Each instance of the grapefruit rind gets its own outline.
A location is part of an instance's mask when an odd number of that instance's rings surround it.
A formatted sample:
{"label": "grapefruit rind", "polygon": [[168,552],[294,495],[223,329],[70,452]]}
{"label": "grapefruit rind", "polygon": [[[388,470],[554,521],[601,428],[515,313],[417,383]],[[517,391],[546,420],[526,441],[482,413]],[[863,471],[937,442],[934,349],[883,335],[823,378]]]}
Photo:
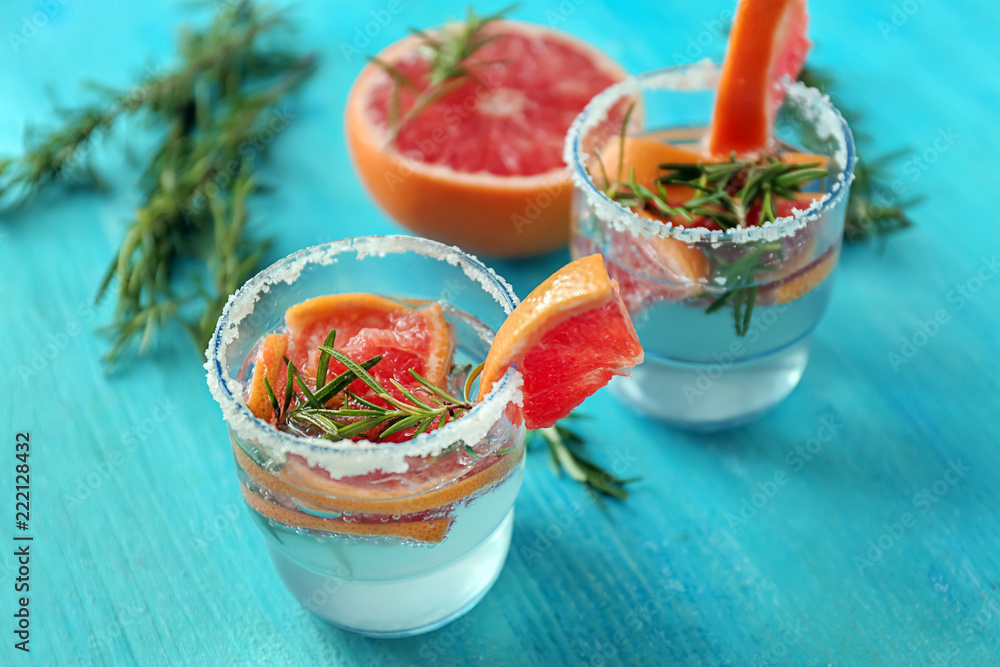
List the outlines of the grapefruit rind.
{"label": "grapefruit rind", "polygon": [[270,334],[264,338],[255,361],[250,383],[250,389],[247,399],[247,406],[257,417],[266,421],[273,417],[273,408],[269,396],[266,391],[265,378],[275,393],[280,392],[284,388],[284,383],[278,383],[278,377],[283,365],[283,358],[288,346],[288,334]]}
{"label": "grapefruit rind", "polygon": [[807,270],[800,276],[778,286],[777,291],[777,302],[783,304],[787,304],[804,296],[821,284],[830,274],[838,263],[840,249],[838,245],[823,259]]}
{"label": "grapefruit rind", "polygon": [[342,518],[327,518],[315,516],[302,512],[296,512],[267,501],[263,499],[251,490],[241,484],[241,491],[244,498],[251,507],[267,518],[281,524],[345,535],[396,537],[431,543],[441,543],[445,537],[453,522],[452,517],[413,521],[391,521],[383,523],[367,523],[348,521]]}
{"label": "grapefruit rind", "polygon": [[310,503],[322,511],[335,512],[358,512],[391,515],[403,515],[435,509],[470,496],[487,487],[506,478],[523,458],[523,446],[508,452],[487,467],[446,483],[439,489],[432,488],[441,480],[433,480],[429,490],[413,489],[410,496],[387,495],[373,485],[350,484],[344,481],[331,479],[322,469],[312,468],[298,456],[290,455],[281,471],[274,474],[263,469],[248,457],[237,444],[233,442],[233,450],[238,465],[258,486],[277,496],[284,496]]}

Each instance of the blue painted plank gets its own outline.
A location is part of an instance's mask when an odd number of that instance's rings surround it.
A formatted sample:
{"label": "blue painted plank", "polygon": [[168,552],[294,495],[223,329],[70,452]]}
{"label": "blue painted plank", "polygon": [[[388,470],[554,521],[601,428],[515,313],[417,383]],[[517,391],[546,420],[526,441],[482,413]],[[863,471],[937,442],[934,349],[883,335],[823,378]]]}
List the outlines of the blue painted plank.
{"label": "blue painted plank", "polygon": [[[993,2],[813,2],[814,61],[838,73],[840,97],[865,110],[865,127],[885,149],[911,144],[921,159],[899,169],[900,189],[928,196],[917,212],[919,227],[884,248],[852,248],[843,255],[830,311],[816,333],[812,360],[800,387],[768,418],[724,435],[689,435],[633,415],[602,391],[584,405],[597,419],[583,425],[599,459],[644,477],[629,501],[599,509],[573,484],[553,476],[544,455],[533,454],[517,510],[512,555],[494,591],[466,617],[435,633],[405,640],[372,640],[329,629],[311,619],[280,585],[241,504],[219,414],[206,389],[195,351],[181,338],[126,373],[107,378],[98,360],[106,346],[92,329],[108,318],[107,305],[91,307],[92,293],[136,200],[118,151],[94,153],[120,185],[110,195],[49,196],[0,222],[0,300],[5,306],[0,335],[0,436],[9,444],[18,430],[33,433],[33,664],[335,664],[339,665],[492,664],[995,664],[1000,658],[1000,494],[1000,358],[997,348],[999,277],[991,274],[1000,236],[991,177],[1000,142],[993,116],[1000,103],[993,37],[1000,26],[1000,10]],[[386,2],[299,6],[302,45],[323,51],[324,66],[296,104],[265,172],[281,189],[256,203],[262,233],[283,230],[271,258],[346,234],[391,232],[398,229],[370,204],[348,164],[340,112],[362,59],[344,50]],[[176,4],[51,3],[16,0],[0,7],[0,154],[17,152],[23,125],[53,119],[48,89],[65,102],[77,102],[82,77],[123,85],[170,57],[175,24],[194,13]],[[608,1],[523,2],[516,16],[561,27],[593,41],[635,73],[674,62],[676,53],[719,58],[725,45],[716,22],[731,10],[731,2],[621,4]],[[406,34],[406,25],[426,25],[463,13],[465,1],[401,2],[401,10],[360,49],[372,52]],[[535,261],[491,261],[522,295],[568,257],[562,250]],[[948,318],[905,364],[890,361],[940,310]],[[12,603],[13,550],[0,548],[4,614]],[[140,128],[131,126],[113,140],[146,141]],[[11,512],[3,510],[0,538],[9,545]],[[34,34],[24,26],[48,8],[51,14]],[[0,663],[15,664],[8,634]]]}

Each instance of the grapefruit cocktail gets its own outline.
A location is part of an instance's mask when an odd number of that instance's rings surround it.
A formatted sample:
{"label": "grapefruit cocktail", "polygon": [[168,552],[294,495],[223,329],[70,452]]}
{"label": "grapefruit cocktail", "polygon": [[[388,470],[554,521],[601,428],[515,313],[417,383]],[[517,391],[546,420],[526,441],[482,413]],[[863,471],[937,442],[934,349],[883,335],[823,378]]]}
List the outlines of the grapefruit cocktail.
{"label": "grapefruit cocktail", "polygon": [[[617,290],[599,255],[579,259],[559,271],[519,304],[509,285],[476,259],[453,247],[410,237],[362,237],[317,246],[289,256],[252,278],[228,303],[208,350],[209,385],[224,411],[242,492],[285,585],[306,608],[335,626],[374,636],[403,636],[431,630],[467,611],[488,591],[503,566],[511,539],[514,500],[522,480],[526,429],[548,427],[612,378],[642,361],[642,351]],[[575,345],[579,334],[591,339],[590,347]]]}
{"label": "grapefruit cocktail", "polygon": [[601,252],[621,291],[648,355],[643,366],[611,386],[615,393],[639,410],[687,428],[712,430],[740,424],[773,407],[797,386],[808,360],[810,334],[828,305],[840,248],[847,198],[856,158],[850,130],[826,96],[795,81],[808,49],[805,0],[742,0],[737,10],[725,65],[706,62],[648,72],[611,87],[596,97],[576,120],[566,140],[566,161],[574,169],[575,194],[571,248],[576,256]]}

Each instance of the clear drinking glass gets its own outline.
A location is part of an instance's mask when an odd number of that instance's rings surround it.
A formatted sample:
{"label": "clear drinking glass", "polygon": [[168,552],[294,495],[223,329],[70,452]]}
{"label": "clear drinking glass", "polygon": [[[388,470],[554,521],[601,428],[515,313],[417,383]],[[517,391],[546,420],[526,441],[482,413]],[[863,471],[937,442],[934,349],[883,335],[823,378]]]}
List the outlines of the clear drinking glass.
{"label": "clear drinking glass", "polygon": [[[565,154],[575,182],[571,247],[575,257],[601,251],[612,277],[616,278],[646,353],[645,363],[633,369],[632,376],[615,378],[610,388],[618,397],[637,410],[686,428],[712,430],[738,425],[763,413],[785,398],[799,382],[808,361],[810,335],[827,307],[839,254],[849,189],[856,159],[852,135],[842,117],[825,96],[798,83],[786,83],[784,100],[776,119],[776,138],[788,149],[827,156],[829,173],[820,190],[830,194],[782,219],[757,227],[720,231],[685,229],[642,218],[612,201],[592,181],[591,170],[598,174],[595,150],[601,152],[619,139],[625,107],[636,102],[627,133],[694,147],[703,140],[713,110],[719,67],[706,62],[662,69],[633,77],[600,93],[577,118],[567,136]],[[679,271],[668,246],[678,242],[696,249],[709,260],[708,279],[692,280]],[[728,291],[732,291],[726,305],[709,311],[709,306]],[[744,320],[751,291],[753,300],[752,316]]]}
{"label": "clear drinking glass", "polygon": [[372,636],[403,636],[428,631],[453,620],[474,606],[495,582],[505,561],[511,538],[514,501],[522,480],[525,430],[521,408],[521,377],[514,368],[469,413],[439,429],[402,443],[339,442],[289,435],[256,418],[246,406],[245,393],[261,337],[282,327],[287,307],[324,294],[367,292],[398,299],[441,302],[455,332],[455,365],[478,364],[486,355],[495,331],[518,302],[509,285],[477,260],[455,248],[411,236],[358,237],[316,246],[286,257],[249,280],[226,305],[206,354],[209,385],[225,415],[241,490],[281,577],[292,594],[313,613],[335,626]]}

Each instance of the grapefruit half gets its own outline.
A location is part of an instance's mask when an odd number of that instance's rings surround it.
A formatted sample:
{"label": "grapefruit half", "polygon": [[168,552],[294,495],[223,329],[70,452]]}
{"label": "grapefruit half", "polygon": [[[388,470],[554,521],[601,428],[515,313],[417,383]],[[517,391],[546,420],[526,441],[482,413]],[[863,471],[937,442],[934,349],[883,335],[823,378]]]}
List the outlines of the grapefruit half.
{"label": "grapefruit half", "polygon": [[[347,99],[345,122],[348,147],[363,184],[379,206],[400,224],[426,237],[453,244],[473,252],[497,256],[530,256],[567,243],[572,185],[562,158],[563,140],[572,121],[594,95],[626,76],[624,70],[595,47],[560,31],[520,22],[496,21],[481,29],[483,37],[491,39],[463,63],[474,74],[456,89],[438,99],[400,126],[395,139],[390,129],[395,82],[381,67],[369,63],[358,76]],[[404,118],[421,92],[430,86],[430,65],[420,36],[411,36],[394,43],[377,55],[379,60],[395,68],[414,85],[400,88],[397,118]],[[451,24],[431,33],[438,36],[458,28]]]}

